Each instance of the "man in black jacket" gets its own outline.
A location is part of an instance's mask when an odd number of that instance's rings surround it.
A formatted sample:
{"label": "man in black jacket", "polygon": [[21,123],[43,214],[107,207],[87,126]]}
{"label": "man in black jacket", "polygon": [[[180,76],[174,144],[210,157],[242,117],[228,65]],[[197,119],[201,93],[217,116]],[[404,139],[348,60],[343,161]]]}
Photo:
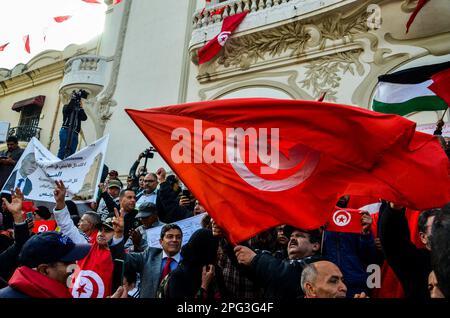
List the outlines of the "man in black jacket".
{"label": "man in black jacket", "polygon": [[428,277],[431,271],[431,265],[430,254],[431,248],[430,239],[432,226],[436,213],[439,209],[426,210],[419,215],[418,227],[420,238],[426,248],[418,248],[410,241],[410,233],[408,223],[405,214],[405,208],[398,206],[393,203],[384,202],[380,208],[379,223],[379,235],[383,251],[388,263],[398,278],[404,290],[406,298],[429,298],[429,293],[427,289]]}
{"label": "man in black jacket", "polygon": [[[81,127],[81,121],[86,121],[87,117],[80,101],[79,106],[78,115],[71,124],[72,113],[73,115],[76,107],[77,107],[76,102],[77,103],[76,99],[72,98],[70,102],[63,106],[63,123],[59,133],[60,142],[59,149],[57,154],[58,158],[63,159],[75,153],[78,145],[78,135],[80,131]],[[67,155],[65,152],[66,145],[70,136],[72,139]],[[73,135],[69,136],[70,127],[72,130],[72,134]],[[74,125],[71,127],[72,124]]]}
{"label": "man in black jacket", "polygon": [[234,250],[239,263],[249,266],[252,273],[255,278],[255,282],[264,288],[264,298],[290,299],[304,296],[303,295],[300,285],[301,274],[305,265],[322,259],[318,255],[321,245],[321,232],[318,230],[307,231],[289,226],[285,226],[284,231],[286,237],[290,238],[288,245],[288,259],[282,260],[276,258],[269,253],[261,253],[257,254],[248,247],[240,246],[236,246]]}

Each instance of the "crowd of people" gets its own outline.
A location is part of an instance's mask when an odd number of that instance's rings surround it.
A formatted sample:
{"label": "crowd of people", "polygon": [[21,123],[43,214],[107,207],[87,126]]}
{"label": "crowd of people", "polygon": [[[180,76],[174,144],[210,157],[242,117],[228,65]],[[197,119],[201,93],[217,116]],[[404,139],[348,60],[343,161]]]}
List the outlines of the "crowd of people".
{"label": "crowd of people", "polygon": [[[80,280],[83,270],[99,268],[103,289],[90,297],[137,298],[214,299],[259,298],[292,299],[299,298],[369,298],[401,297],[412,298],[450,298],[450,205],[424,211],[412,211],[396,204],[381,200],[379,211],[375,213],[361,212],[361,233],[345,233],[329,231],[323,227],[313,230],[306,230],[286,224],[269,229],[246,241],[235,245],[227,240],[227,228],[221,228],[189,191],[185,190],[176,175],[169,174],[162,168],[150,173],[141,165],[142,153],[131,168],[124,185],[117,171],[111,169],[98,188],[98,199],[90,205],[90,211],[79,213],[75,204],[66,200],[66,187],[62,181],[56,181],[54,191],[55,206],[52,211],[25,201],[21,188],[12,189],[11,195],[3,194],[0,218],[0,298],[82,297],[87,285]],[[177,222],[203,213],[201,227],[192,234],[186,244],[182,245],[184,232]],[[15,138],[8,140],[8,149],[1,164],[12,168],[21,155]],[[33,223],[39,220],[54,220],[55,230],[35,234]],[[357,198],[345,195],[335,204],[341,208],[357,208]],[[160,228],[159,247],[151,246],[147,236],[148,229]],[[372,272],[368,268],[379,268]]]}

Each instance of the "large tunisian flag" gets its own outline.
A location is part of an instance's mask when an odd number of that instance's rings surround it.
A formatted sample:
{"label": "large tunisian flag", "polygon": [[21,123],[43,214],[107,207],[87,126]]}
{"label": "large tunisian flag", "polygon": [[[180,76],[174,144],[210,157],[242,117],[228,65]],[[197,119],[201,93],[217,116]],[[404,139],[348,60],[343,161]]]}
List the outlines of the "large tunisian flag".
{"label": "large tunisian flag", "polygon": [[[326,223],[339,197],[345,194],[362,195],[385,199],[416,209],[423,209],[442,206],[450,200],[449,175],[449,162],[436,137],[415,131],[415,123],[396,115],[377,113],[355,107],[321,102],[267,99],[230,99],[193,103],[142,110],[126,110],[135,123],[220,226],[224,228],[233,242],[245,240],[266,229],[279,224],[287,224],[306,229],[317,228]],[[258,137],[239,143],[230,143],[231,129],[242,128],[250,135],[253,127]],[[263,153],[270,148],[273,153],[279,153],[279,159],[260,155],[256,163],[249,158],[257,144],[256,139],[261,142],[259,149]],[[272,142],[264,147],[264,128]],[[280,142],[275,141],[278,133]]]}

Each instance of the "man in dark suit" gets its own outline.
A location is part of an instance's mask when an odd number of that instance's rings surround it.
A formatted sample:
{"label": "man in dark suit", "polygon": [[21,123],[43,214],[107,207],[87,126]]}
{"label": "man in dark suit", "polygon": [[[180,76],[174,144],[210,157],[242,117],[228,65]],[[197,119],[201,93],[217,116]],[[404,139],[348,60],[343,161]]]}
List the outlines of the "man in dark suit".
{"label": "man in dark suit", "polygon": [[114,236],[112,245],[110,247],[113,259],[119,258],[125,260],[125,270],[131,272],[136,272],[140,274],[141,283],[140,288],[140,298],[155,298],[160,283],[166,275],[177,267],[181,260],[180,252],[182,240],[182,230],[177,224],[167,224],[163,226],[160,236],[160,242],[162,249],[158,248],[148,247],[144,252],[134,253],[135,252],[125,253],[124,248],[124,211],[122,210],[119,216],[117,212],[113,220],[114,228]]}
{"label": "man in dark suit", "polygon": [[35,172],[38,166],[35,161],[34,154],[35,153],[31,152],[26,155],[21,162],[20,168],[14,171],[9,178],[5,184],[4,190],[9,190],[19,188],[25,196],[29,195],[32,190],[32,184],[31,180],[29,180],[28,176]]}

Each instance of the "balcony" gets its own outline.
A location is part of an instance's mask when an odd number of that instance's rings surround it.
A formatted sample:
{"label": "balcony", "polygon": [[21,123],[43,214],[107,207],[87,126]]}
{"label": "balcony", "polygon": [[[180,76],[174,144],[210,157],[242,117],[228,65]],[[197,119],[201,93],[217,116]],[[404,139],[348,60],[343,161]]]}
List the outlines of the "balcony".
{"label": "balcony", "polygon": [[60,92],[63,96],[67,97],[71,95],[72,90],[85,89],[90,95],[90,97],[96,96],[103,88],[106,84],[107,62],[106,58],[94,55],[79,55],[68,60],[65,66],[63,82],[60,86]]}
{"label": "balcony", "polygon": [[19,141],[25,142],[29,142],[33,137],[35,137],[40,140],[40,136],[41,128],[34,126],[18,126],[16,127],[10,128],[8,132],[8,137],[13,135],[17,137]]}

